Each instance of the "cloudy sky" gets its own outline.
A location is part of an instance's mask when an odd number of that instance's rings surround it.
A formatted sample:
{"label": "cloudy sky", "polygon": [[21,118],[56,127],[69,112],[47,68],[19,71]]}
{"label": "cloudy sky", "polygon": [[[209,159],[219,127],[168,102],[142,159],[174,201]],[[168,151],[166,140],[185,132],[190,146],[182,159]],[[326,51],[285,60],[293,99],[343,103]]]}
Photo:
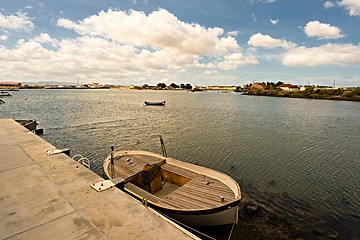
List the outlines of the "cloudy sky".
{"label": "cloudy sky", "polygon": [[159,82],[172,83],[188,83],[200,85],[239,85],[254,82],[279,81],[296,84],[332,85],[335,79],[337,86],[360,86],[360,0],[162,0],[60,0],[0,0],[0,81],[19,82],[52,81],[74,83],[78,80],[85,83],[93,82],[108,83],[120,85],[153,85]]}

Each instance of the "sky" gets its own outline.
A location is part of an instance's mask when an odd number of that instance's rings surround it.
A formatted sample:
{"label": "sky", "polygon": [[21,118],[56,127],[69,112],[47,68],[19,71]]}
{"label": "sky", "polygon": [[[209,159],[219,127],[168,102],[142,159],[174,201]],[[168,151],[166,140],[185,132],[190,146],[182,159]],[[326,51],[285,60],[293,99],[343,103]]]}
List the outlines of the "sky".
{"label": "sky", "polygon": [[97,82],[118,85],[155,85],[160,82],[171,84],[189,83],[202,86],[211,85],[240,85],[257,82],[282,82],[300,85],[314,85],[337,86],[360,86],[360,0],[162,0],[31,0],[0,0],[0,82],[60,82],[72,84]]}

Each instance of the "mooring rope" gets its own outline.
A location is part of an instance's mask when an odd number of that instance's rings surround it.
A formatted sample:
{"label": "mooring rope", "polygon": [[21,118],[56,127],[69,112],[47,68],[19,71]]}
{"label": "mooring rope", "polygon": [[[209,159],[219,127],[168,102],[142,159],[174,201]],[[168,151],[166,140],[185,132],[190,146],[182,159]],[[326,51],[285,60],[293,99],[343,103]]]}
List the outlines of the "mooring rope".
{"label": "mooring rope", "polygon": [[216,239],[201,232],[193,228],[192,228],[185,224],[178,221],[163,213],[153,208],[150,208],[160,214],[165,216],[167,218],[179,225],[181,225],[186,228],[192,230],[190,231],[196,232],[196,233],[201,235],[211,240],[216,240]]}
{"label": "mooring rope", "polygon": [[228,240],[230,240],[235,226],[236,225],[236,221],[237,215],[239,213],[237,213],[234,220],[231,230],[229,235]]}

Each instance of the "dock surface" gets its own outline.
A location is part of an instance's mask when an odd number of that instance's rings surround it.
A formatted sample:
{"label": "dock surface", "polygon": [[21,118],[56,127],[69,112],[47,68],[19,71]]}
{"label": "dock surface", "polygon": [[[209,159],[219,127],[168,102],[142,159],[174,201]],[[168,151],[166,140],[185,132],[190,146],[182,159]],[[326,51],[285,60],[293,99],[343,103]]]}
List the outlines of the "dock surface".
{"label": "dock surface", "polygon": [[45,151],[57,149],[55,147],[11,119],[0,119],[0,239],[138,239],[194,239],[187,233],[181,230],[173,224],[137,202],[125,193],[115,187],[98,193],[90,187],[91,184],[102,181],[101,177],[79,164],[63,153],[49,156],[45,154]]}

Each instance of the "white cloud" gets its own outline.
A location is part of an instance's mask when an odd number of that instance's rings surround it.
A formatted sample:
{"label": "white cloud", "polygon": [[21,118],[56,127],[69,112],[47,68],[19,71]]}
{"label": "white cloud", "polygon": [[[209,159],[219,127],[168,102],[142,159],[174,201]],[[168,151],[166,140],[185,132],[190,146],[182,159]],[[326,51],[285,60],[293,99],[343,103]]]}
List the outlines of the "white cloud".
{"label": "white cloud", "polygon": [[216,45],[214,47],[214,53],[218,56],[224,56],[228,54],[229,52],[234,51],[240,51],[241,49],[234,38],[230,36],[227,36],[229,37],[219,39],[219,41],[216,41]]}
{"label": "white cloud", "polygon": [[34,38],[33,41],[41,43],[49,43],[53,46],[56,47],[58,43],[58,41],[57,40],[52,38],[46,33],[41,33],[40,36]]}
{"label": "white cloud", "polygon": [[263,3],[272,3],[276,1],[277,0],[250,0],[250,3],[254,3],[258,2]]}
{"label": "white cloud", "polygon": [[203,73],[206,75],[220,74],[219,73],[219,72],[215,70],[214,71],[210,70],[208,70]]}
{"label": "white cloud", "polygon": [[234,36],[234,37],[238,35],[238,31],[231,31],[227,33],[227,36]]}
{"label": "white cloud", "polygon": [[[164,59],[170,60],[169,66],[181,64],[196,67],[212,67],[212,64],[200,64],[196,61],[200,55],[205,55],[215,57],[225,57],[236,52],[242,51],[234,37],[230,36],[224,37],[220,37],[225,31],[220,28],[206,28],[195,23],[186,23],[179,20],[174,15],[163,9],[159,9],[146,16],[145,13],[132,10],[128,12],[108,10],[107,12],[102,11],[97,15],[90,16],[82,21],[75,23],[66,19],[59,19],[58,25],[75,31],[82,35],[86,35],[103,37],[120,43],[138,47],[149,47],[156,50],[161,49],[160,53]],[[229,34],[233,35],[238,32],[234,31]]]}
{"label": "white cloud", "polygon": [[[162,77],[173,78],[170,73],[175,71],[180,74],[185,74],[186,69],[194,68],[199,69],[212,69],[213,73],[219,68],[230,70],[245,65],[258,63],[255,57],[250,54],[243,55],[240,47],[233,36],[223,36],[224,31],[220,28],[206,28],[195,23],[186,23],[179,20],[172,14],[161,9],[148,15],[132,10],[128,12],[111,10],[94,15],[77,22],[62,18],[57,21],[58,26],[73,30],[81,35],[76,38],[59,40],[52,38],[48,33],[42,33],[38,36],[29,40],[20,40],[13,50],[0,45],[0,62],[4,76],[10,76],[13,71],[17,71],[17,80],[66,80],[80,78],[86,78],[88,82],[102,79],[126,82],[126,79],[151,79],[151,76],[158,79]],[[56,48],[48,48],[49,43]]]}
{"label": "white cloud", "polygon": [[0,40],[4,41],[8,39],[9,38],[5,35],[0,35]]}
{"label": "white cloud", "polygon": [[23,30],[29,32],[33,30],[34,25],[27,16],[26,13],[23,13],[19,11],[16,15],[12,15],[6,16],[1,13],[0,14],[0,28],[8,29],[12,29],[18,31]]}
{"label": "white cloud", "polygon": [[329,44],[322,45],[318,47],[308,48],[302,46],[290,50],[283,55],[282,64],[290,66],[302,66],[311,67],[323,65],[333,65],[356,64],[360,64],[360,45],[344,44]]}
{"label": "white cloud", "polygon": [[241,53],[234,53],[224,57],[225,60],[219,63],[218,66],[220,68],[224,70],[232,70],[236,69],[240,66],[246,66],[252,64],[257,64],[259,63],[257,59],[253,56],[246,57]]}
{"label": "white cloud", "polygon": [[359,16],[360,14],[360,0],[340,0],[342,1],[338,1],[338,5],[344,7],[349,11],[349,15],[352,16]]}
{"label": "white cloud", "polygon": [[191,24],[180,21],[174,15],[163,9],[153,12],[147,16],[142,12],[132,10],[128,12],[110,10],[109,8],[108,12],[101,11],[98,15],[91,16],[78,23],[65,19],[59,19],[58,25],[73,30],[82,35],[98,36],[113,40],[118,42],[141,47],[145,47],[150,46],[154,48],[158,47],[175,49],[181,53],[200,54],[211,54],[221,40],[219,36],[223,34],[223,29],[215,27],[207,29],[197,24]]}
{"label": "white cloud", "polygon": [[34,37],[34,41],[36,41],[40,43],[48,43],[53,41],[53,39],[46,33],[41,33],[40,36],[39,36],[35,38]]}
{"label": "white cloud", "polygon": [[264,35],[260,33],[258,33],[251,36],[248,42],[248,44],[256,47],[275,48],[280,47],[287,49],[289,49],[295,47],[296,45],[295,43],[289,42],[283,39],[275,39],[268,35]]}
{"label": "white cloud", "polygon": [[335,6],[335,4],[334,3],[330,1],[327,1],[322,5],[326,8],[330,8]]}
{"label": "white cloud", "polygon": [[274,25],[278,23],[279,20],[277,19],[270,19],[269,21]]}
{"label": "white cloud", "polygon": [[304,28],[304,30],[308,37],[319,37],[319,39],[336,39],[344,37],[344,35],[340,34],[341,30],[337,27],[333,26],[330,26],[330,24],[321,23],[318,21],[309,21]]}
{"label": "white cloud", "polygon": [[91,78],[95,78],[100,75],[104,76],[113,74],[114,77],[134,75],[136,71],[148,69],[155,71],[165,69],[161,61],[161,56],[156,54],[151,54],[146,50],[137,51],[134,47],[126,45],[119,45],[101,38],[88,37],[87,36],[72,40],[68,39],[62,40],[59,44],[59,50],[55,51],[49,50],[43,47],[39,42],[33,41],[19,41],[16,49],[12,50],[8,50],[3,47],[0,50],[0,61],[5,63],[6,58],[8,62],[4,67],[10,69],[15,69],[19,67],[34,75],[40,74],[39,77],[44,74],[54,75],[60,75],[62,71],[65,77],[72,75],[79,75],[84,74]]}
{"label": "white cloud", "polygon": [[79,30],[80,32],[79,26],[75,23],[74,23],[71,21],[67,19],[61,18],[59,20],[58,18],[57,25],[68,29],[73,29],[78,32]]}

